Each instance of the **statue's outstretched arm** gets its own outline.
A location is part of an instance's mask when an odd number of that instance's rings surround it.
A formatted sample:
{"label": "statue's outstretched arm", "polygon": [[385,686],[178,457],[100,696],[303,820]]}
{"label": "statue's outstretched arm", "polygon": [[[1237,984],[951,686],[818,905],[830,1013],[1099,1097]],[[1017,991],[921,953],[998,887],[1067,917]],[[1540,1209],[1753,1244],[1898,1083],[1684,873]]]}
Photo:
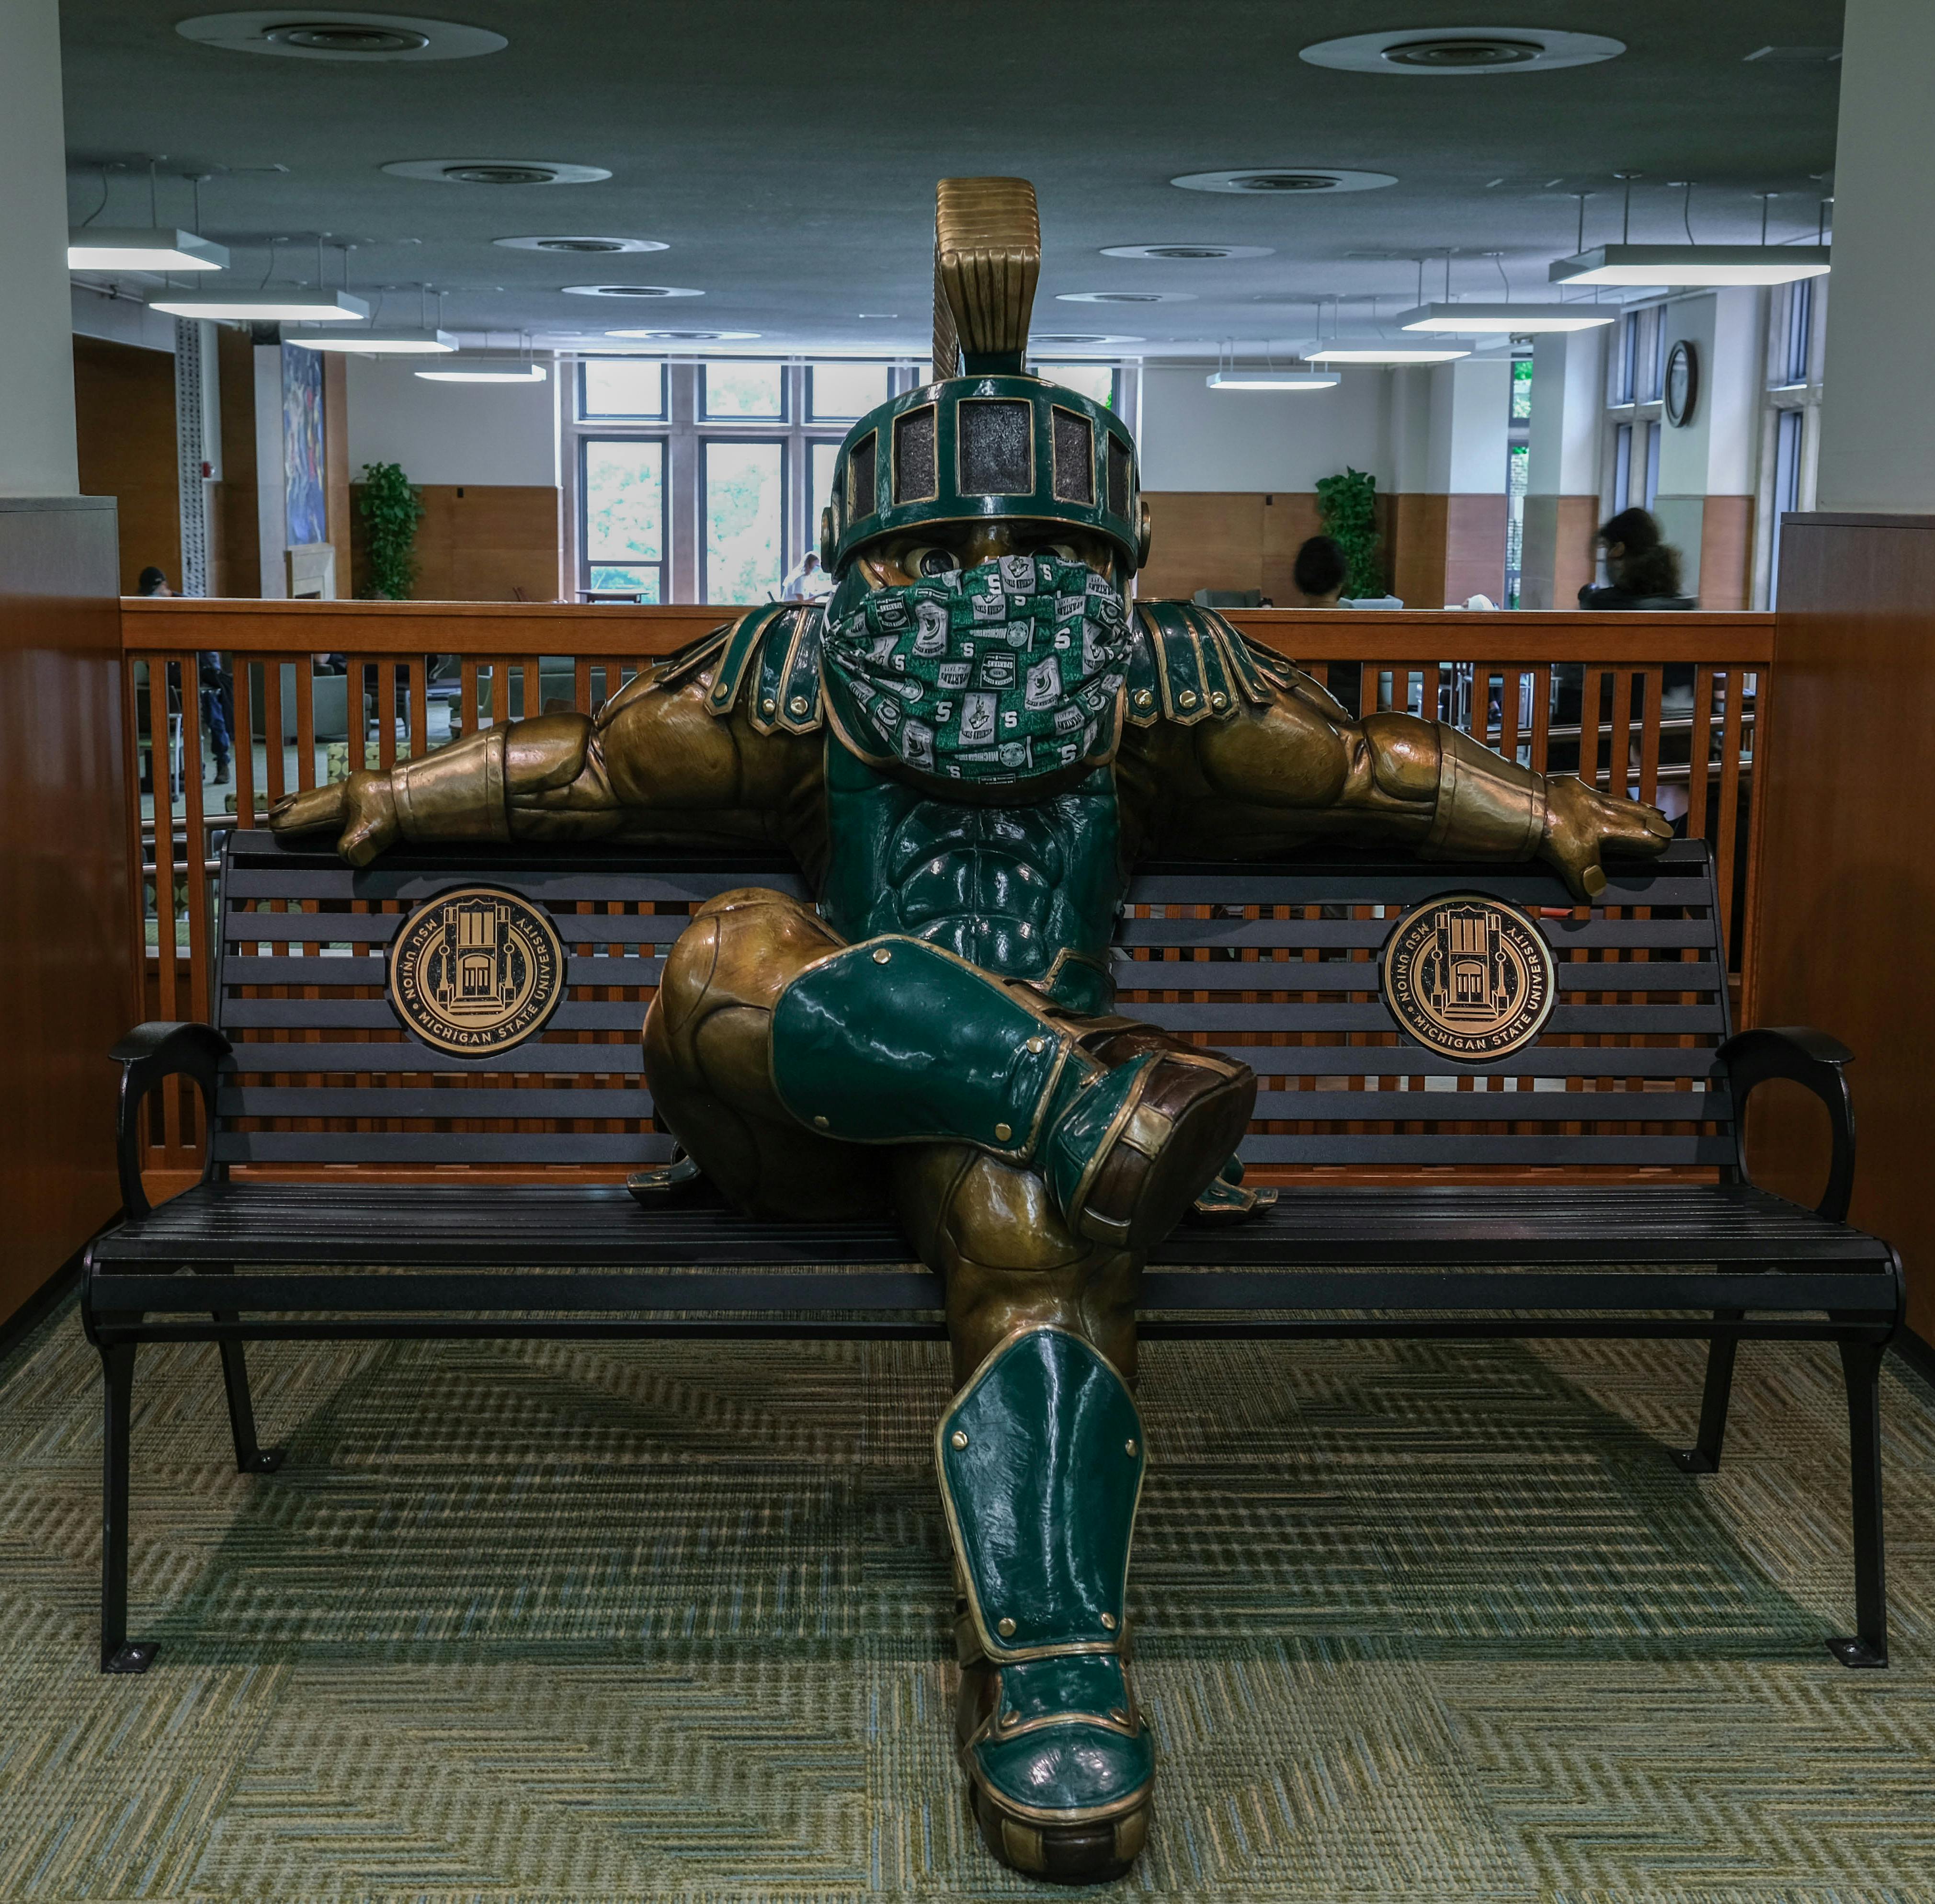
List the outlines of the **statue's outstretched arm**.
{"label": "statue's outstretched arm", "polygon": [[1268,706],[1185,729],[1151,730],[1145,743],[1157,780],[1178,795],[1189,849],[1241,855],[1278,850],[1319,838],[1406,843],[1426,858],[1511,861],[1541,858],[1558,868],[1578,897],[1594,897],[1604,887],[1601,852],[1657,853],[1671,835],[1668,822],[1653,808],[1601,794],[1573,776],[1546,776],[1510,762],[1450,725],[1389,711],[1353,720],[1314,680],[1277,689]]}
{"label": "statue's outstretched arm", "polygon": [[269,823],[279,834],[334,830],[343,857],[360,866],[397,842],[622,837],[670,844],[774,844],[773,817],[797,806],[801,778],[817,765],[817,747],[784,733],[759,735],[741,717],[720,720],[705,706],[706,675],[687,674],[668,684],[657,671],[637,677],[593,718],[576,713],[549,714],[479,731],[421,759],[288,797],[272,810]]}

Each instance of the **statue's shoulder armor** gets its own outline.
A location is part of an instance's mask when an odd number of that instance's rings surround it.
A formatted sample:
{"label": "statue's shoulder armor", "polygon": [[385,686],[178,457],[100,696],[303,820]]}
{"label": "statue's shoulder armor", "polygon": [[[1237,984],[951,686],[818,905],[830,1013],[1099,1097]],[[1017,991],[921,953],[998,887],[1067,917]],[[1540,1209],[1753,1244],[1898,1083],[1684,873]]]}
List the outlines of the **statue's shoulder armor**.
{"label": "statue's shoulder armor", "polygon": [[662,686],[675,686],[701,672],[711,673],[705,704],[709,712],[723,720],[739,708],[756,732],[805,735],[818,730],[823,723],[820,666],[823,617],[818,603],[768,604],[749,611],[662,662],[654,677]]}
{"label": "statue's shoulder armor", "polygon": [[1148,727],[1161,720],[1187,726],[1210,718],[1225,718],[1243,707],[1266,708],[1280,694],[1294,695],[1333,719],[1348,720],[1348,712],[1321,683],[1275,650],[1250,639],[1220,613],[1189,602],[1154,601],[1137,602],[1127,680],[1127,717],[1131,725]]}

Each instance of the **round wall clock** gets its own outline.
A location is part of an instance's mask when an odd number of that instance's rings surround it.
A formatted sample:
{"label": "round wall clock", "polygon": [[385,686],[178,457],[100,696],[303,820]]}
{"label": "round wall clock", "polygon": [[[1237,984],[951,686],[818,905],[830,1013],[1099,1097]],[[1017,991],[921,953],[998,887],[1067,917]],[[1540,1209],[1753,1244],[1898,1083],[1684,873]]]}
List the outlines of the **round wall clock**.
{"label": "round wall clock", "polygon": [[1668,423],[1674,427],[1686,427],[1693,419],[1698,397],[1698,358],[1695,344],[1687,339],[1675,340],[1669,352],[1664,382],[1664,410]]}

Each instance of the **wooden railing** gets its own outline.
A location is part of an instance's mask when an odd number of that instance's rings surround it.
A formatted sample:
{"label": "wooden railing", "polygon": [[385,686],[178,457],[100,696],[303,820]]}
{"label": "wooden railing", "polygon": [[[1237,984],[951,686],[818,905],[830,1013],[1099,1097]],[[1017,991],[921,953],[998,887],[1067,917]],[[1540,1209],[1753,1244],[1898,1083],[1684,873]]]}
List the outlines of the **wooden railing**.
{"label": "wooden railing", "polygon": [[[140,599],[122,604],[128,801],[140,853],[131,867],[146,976],[145,1015],[165,1019],[208,1018],[216,852],[222,831],[337,771],[419,756],[454,734],[566,705],[589,714],[644,666],[716,626],[728,611],[717,608]],[[1578,772],[1602,788],[1664,803],[1713,846],[1731,970],[1740,972],[1749,918],[1757,714],[1769,689],[1773,617],[1748,614],[1263,611],[1233,611],[1244,632],[1295,658],[1355,711],[1394,707],[1451,720],[1501,751],[1540,770]],[[197,678],[199,653],[219,653],[232,677],[235,754],[234,810],[209,810]],[[158,1119],[150,1163],[170,1176],[198,1167],[192,1109],[169,1093]],[[1751,1022],[1752,1000],[1736,999],[1740,1023]]]}

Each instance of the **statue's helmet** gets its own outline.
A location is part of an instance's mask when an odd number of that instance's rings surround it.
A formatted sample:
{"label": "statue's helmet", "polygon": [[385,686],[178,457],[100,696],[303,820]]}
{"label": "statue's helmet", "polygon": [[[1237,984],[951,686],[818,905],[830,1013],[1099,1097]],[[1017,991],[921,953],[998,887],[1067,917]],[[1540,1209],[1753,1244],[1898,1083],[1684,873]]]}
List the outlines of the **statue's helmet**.
{"label": "statue's helmet", "polygon": [[1040,245],[1034,190],[1025,180],[991,177],[940,181],[936,219],[934,382],[895,397],[859,419],[841,443],[821,525],[821,559],[834,577],[844,577],[855,554],[880,538],[930,524],[1017,520],[1064,524],[1105,539],[1121,554],[1124,580],[1146,560],[1148,530],[1133,440],[1124,424],[1103,403],[1025,372],[1028,324],[1040,266]]}

